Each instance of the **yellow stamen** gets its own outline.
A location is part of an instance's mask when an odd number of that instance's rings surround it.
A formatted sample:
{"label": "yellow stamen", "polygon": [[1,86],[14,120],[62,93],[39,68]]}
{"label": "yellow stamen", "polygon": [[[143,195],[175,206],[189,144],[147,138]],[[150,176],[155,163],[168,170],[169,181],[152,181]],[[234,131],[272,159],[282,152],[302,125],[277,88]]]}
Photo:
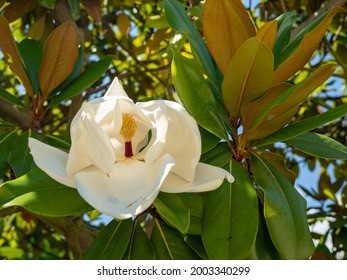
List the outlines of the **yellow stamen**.
{"label": "yellow stamen", "polygon": [[120,132],[120,133],[123,137],[125,141],[126,142],[130,142],[134,136],[137,129],[136,121],[135,120],[133,116],[129,114],[123,114],[122,117],[122,126]]}

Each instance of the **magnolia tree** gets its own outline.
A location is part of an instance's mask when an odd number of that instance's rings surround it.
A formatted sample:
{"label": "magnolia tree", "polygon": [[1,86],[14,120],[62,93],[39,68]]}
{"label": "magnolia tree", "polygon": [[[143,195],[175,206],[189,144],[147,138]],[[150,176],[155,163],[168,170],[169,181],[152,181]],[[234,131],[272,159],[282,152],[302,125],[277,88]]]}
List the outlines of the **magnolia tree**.
{"label": "magnolia tree", "polygon": [[[347,112],[343,92],[330,96],[328,87],[336,83],[341,87],[346,81],[346,34],[344,29],[345,1],[312,1],[304,9],[294,1],[263,1],[253,8],[238,0],[202,1],[115,1],[106,4],[99,1],[27,0],[6,2],[1,0],[0,33],[1,62],[0,115],[0,257],[10,259],[68,258],[73,259],[279,259],[346,258],[346,210],[347,194],[345,164],[347,157],[345,125],[343,118]],[[323,170],[317,190],[295,186],[300,158],[305,164],[319,163]],[[331,224],[325,234],[316,233],[313,226],[322,218]],[[308,197],[322,204],[307,207]],[[333,167],[335,178],[325,171],[329,165]],[[332,237],[330,251],[326,244],[328,236]]]}

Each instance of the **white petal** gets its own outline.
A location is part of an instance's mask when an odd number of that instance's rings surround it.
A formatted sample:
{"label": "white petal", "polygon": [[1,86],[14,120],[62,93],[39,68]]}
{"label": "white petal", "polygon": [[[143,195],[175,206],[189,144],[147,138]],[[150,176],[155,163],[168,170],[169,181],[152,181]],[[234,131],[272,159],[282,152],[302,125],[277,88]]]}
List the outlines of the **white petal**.
{"label": "white petal", "polygon": [[90,167],[76,174],[76,179],[78,191],[85,200],[99,211],[117,218],[127,218],[140,213],[147,209],[152,203],[156,197],[164,180],[174,163],[173,159],[169,155],[166,155],[151,164],[135,160],[130,159],[116,163],[112,172],[107,174],[99,170],[94,167]]}
{"label": "white petal", "polygon": [[66,165],[68,157],[68,154],[56,148],[43,143],[33,138],[29,138],[29,147],[35,163],[42,170],[48,175],[52,178],[60,183],[70,187],[76,187],[74,180],[68,177],[66,173]]}
{"label": "white petal", "polygon": [[168,153],[175,159],[175,165],[172,169],[172,172],[186,180],[192,182],[194,179],[196,166],[199,161],[201,153],[201,139],[199,130],[196,122],[180,104],[170,101],[159,100],[143,103],[137,103],[142,109],[148,117],[152,118],[155,123],[155,127],[153,131],[152,141],[148,146],[146,157],[146,161],[154,160],[160,155]]}
{"label": "white petal", "polygon": [[176,175],[171,172],[166,178],[161,188],[161,191],[170,193],[193,192],[202,192],[209,191],[213,190],[217,188],[222,184],[224,179],[227,179],[231,184],[234,180],[234,177],[230,173],[225,170],[221,168],[206,164],[202,163],[198,163],[196,170],[196,174],[195,178],[193,182],[188,182]]}
{"label": "white petal", "polygon": [[115,156],[113,148],[110,139],[103,129],[93,120],[92,114],[85,113],[87,114],[81,116],[88,134],[87,143],[87,150],[85,151],[89,156],[90,161],[97,167],[107,173],[112,171],[115,160]]}
{"label": "white petal", "polygon": [[104,96],[115,96],[119,97],[121,96],[129,98],[128,97],[128,96],[124,90],[117,77],[115,77],[107,91]]}

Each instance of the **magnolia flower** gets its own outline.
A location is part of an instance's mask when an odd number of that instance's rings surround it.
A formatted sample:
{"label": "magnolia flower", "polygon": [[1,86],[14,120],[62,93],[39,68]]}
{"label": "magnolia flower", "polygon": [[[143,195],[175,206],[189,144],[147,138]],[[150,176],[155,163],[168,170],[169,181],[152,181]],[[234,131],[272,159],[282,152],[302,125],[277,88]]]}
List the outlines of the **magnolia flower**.
{"label": "magnolia flower", "polygon": [[70,187],[76,188],[82,197],[97,210],[103,213],[119,219],[125,219],[141,213],[151,205],[160,191],[173,193],[210,191],[219,187],[225,178],[231,183],[235,178],[224,169],[199,162],[201,151],[201,140],[197,124],[184,108],[180,104],[170,101],[160,100],[134,103],[127,95],[116,77],[104,97],[84,103],[74,118],[71,124],[71,150],[67,153],[32,138],[29,139],[29,146],[36,165],[58,182]]}

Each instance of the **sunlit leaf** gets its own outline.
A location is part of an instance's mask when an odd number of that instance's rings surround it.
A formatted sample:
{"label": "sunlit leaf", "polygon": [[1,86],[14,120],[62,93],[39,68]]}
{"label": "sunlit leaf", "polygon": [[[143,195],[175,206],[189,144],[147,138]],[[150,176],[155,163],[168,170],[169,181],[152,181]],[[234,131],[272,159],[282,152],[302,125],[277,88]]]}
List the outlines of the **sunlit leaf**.
{"label": "sunlit leaf", "polygon": [[18,78],[25,88],[29,95],[33,95],[33,89],[23,67],[21,58],[20,56],[14,40],[7,20],[4,16],[0,16],[0,46],[2,50],[5,60],[9,65],[13,73],[15,73]]}
{"label": "sunlit leaf", "polygon": [[6,203],[7,206],[14,205],[20,206],[36,214],[48,216],[64,216],[81,214],[94,209],[82,199],[76,189],[62,185],[51,178],[38,168],[34,168],[26,174],[14,180],[6,182],[0,186],[0,207]]}
{"label": "sunlit leaf", "polygon": [[338,13],[344,11],[341,7],[335,7],[324,14],[317,19],[311,24],[300,32],[286,47],[281,53],[279,57],[282,58],[277,62],[279,66],[278,66],[274,74],[273,80],[273,84],[285,81],[289,78],[304,66],[309,60],[316,49],[318,45],[321,41],[333,17]]}
{"label": "sunlit leaf", "polygon": [[114,220],[111,222],[101,231],[84,256],[84,259],[93,260],[121,260],[127,248],[130,241],[132,230],[132,219],[127,219],[118,221]]}
{"label": "sunlit leaf", "polygon": [[39,5],[45,8],[50,9],[54,9],[56,1],[57,0],[36,0]]}
{"label": "sunlit leaf", "polygon": [[347,147],[344,145],[329,137],[320,134],[312,133],[306,133],[299,135],[288,140],[285,142],[306,153],[315,157],[330,159],[336,159],[347,160]]}
{"label": "sunlit leaf", "polygon": [[308,259],[313,252],[314,246],[306,218],[306,201],[281,173],[269,163],[252,152],[252,167],[255,178],[258,184],[264,192],[264,214],[269,232],[272,240],[276,248],[284,259]]}
{"label": "sunlit leaf", "polygon": [[[288,44],[290,40],[293,27],[294,22],[295,24],[296,18],[295,11],[291,11],[284,13],[277,18],[276,20],[278,23],[278,27],[276,39],[274,47],[273,52],[275,58],[275,62],[281,59],[280,54],[283,50]],[[279,63],[275,63],[276,66]]]}
{"label": "sunlit leaf", "polygon": [[123,36],[127,36],[128,34],[131,22],[130,18],[125,14],[124,13],[117,16],[117,24]]}
{"label": "sunlit leaf", "polygon": [[0,99],[6,100],[5,101],[15,105],[17,105],[21,107],[25,107],[24,106],[20,100],[10,93],[5,90],[1,88],[0,89]]}
{"label": "sunlit leaf", "polygon": [[300,121],[292,124],[279,130],[263,139],[260,140],[253,144],[257,147],[274,143],[278,142],[282,142],[288,140],[297,136],[305,132],[312,130],[347,114],[347,104],[343,104],[335,108],[329,110],[323,113]]}
{"label": "sunlit leaf", "polygon": [[164,0],[164,5],[166,18],[170,26],[177,31],[185,33],[189,40],[194,57],[198,64],[206,75],[210,78],[213,83],[215,87],[219,88],[221,77],[219,70],[212,58],[208,49],[203,39],[190,20],[181,4],[176,0]]}
{"label": "sunlit leaf", "polygon": [[227,112],[217,100],[213,92],[203,74],[198,64],[194,60],[186,58],[174,51],[174,58],[172,64],[172,75],[175,87],[178,94],[185,107],[201,126],[215,135],[223,139],[227,139],[227,135],[226,132],[232,128],[228,129],[229,121],[227,117]]}
{"label": "sunlit leaf", "polygon": [[273,166],[286,177],[293,186],[297,177],[297,176],[293,171],[289,170],[285,164],[285,160],[283,156],[282,155],[270,152],[258,152],[257,154],[263,159],[270,163]]}
{"label": "sunlit leaf", "polygon": [[246,10],[241,1],[237,1],[221,0],[217,1],[207,0],[204,5],[203,16],[203,28],[204,36],[206,40],[208,48],[222,73],[225,74],[231,59],[244,41],[251,37],[255,37],[255,29]]}
{"label": "sunlit leaf", "polygon": [[[253,140],[262,138],[282,128],[291,118],[296,112],[299,106],[309,95],[312,92],[320,85],[331,76],[337,66],[333,64],[326,64],[319,67],[316,71],[301,82],[285,91],[270,102],[261,111],[255,119],[251,126],[251,130],[248,137],[249,140]],[[261,101],[255,101],[256,103]]]}
{"label": "sunlit leaf", "polygon": [[39,70],[39,79],[41,91],[44,97],[53,90],[67,78],[73,70],[78,56],[78,32],[73,22],[65,22],[54,30],[46,41],[44,48],[42,63]]}
{"label": "sunlit leaf", "polygon": [[187,245],[179,233],[172,228],[163,223],[156,219],[155,221],[152,233],[151,239],[155,252],[157,259],[166,260],[182,260],[199,259],[199,256],[191,249],[189,245]]}
{"label": "sunlit leaf", "polygon": [[274,20],[267,22],[263,25],[260,28],[257,32],[256,35],[256,37],[270,49],[272,50],[274,47],[276,39],[278,23],[278,21]]}
{"label": "sunlit leaf", "polygon": [[220,167],[224,167],[230,161],[232,157],[232,153],[227,143],[225,142],[221,142],[216,146],[212,149],[202,155],[200,161],[206,163],[216,166]]}
{"label": "sunlit leaf", "polygon": [[204,208],[204,212],[202,224],[202,237],[208,256],[212,259],[243,259],[247,258],[251,251],[254,244],[258,228],[258,205],[257,195],[248,173],[244,167],[235,161],[233,161],[230,167],[231,172],[235,178],[235,182],[231,184],[225,181],[221,187],[208,193],[205,199]]}
{"label": "sunlit leaf", "polygon": [[232,58],[230,63],[226,69],[222,87],[223,98],[227,108],[232,116],[239,116],[239,111],[242,104],[248,103],[256,99],[266,92],[270,88],[273,74],[273,56],[271,50],[257,38],[250,38],[243,43]]}

